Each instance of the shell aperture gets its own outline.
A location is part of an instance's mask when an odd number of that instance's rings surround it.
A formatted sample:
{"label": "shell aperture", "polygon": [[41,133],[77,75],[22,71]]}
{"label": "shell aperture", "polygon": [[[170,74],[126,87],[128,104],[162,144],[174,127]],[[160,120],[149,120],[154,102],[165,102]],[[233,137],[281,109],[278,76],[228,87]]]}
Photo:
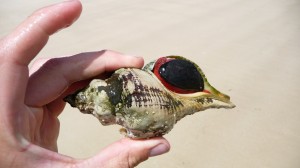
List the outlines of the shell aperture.
{"label": "shell aperture", "polygon": [[[72,94],[67,96],[64,100],[80,110],[83,113],[91,114],[98,118],[102,125],[118,124],[124,127],[123,131],[127,137],[134,138],[149,138],[157,136],[161,136],[169,132],[179,120],[183,118],[187,115],[210,108],[232,108],[236,106],[230,102],[230,97],[220,92],[209,84],[202,70],[193,62],[183,57],[177,56],[166,56],[147,64],[143,69],[127,68],[122,68],[114,72],[112,76],[104,80],[99,79],[95,79],[85,88],[79,90]],[[166,85],[185,91],[186,92],[176,92]]]}
{"label": "shell aperture", "polygon": [[199,92],[203,91],[204,86],[204,82],[202,77],[193,63],[189,61],[181,59],[169,59],[165,57],[161,57],[156,63],[154,67],[153,72],[155,72],[155,74],[167,88],[177,93],[192,93]]}

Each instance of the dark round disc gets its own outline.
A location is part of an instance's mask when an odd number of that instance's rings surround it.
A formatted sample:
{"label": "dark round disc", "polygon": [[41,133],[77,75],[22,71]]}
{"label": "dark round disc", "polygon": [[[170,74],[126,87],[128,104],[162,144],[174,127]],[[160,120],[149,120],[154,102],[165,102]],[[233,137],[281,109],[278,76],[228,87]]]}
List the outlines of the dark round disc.
{"label": "dark round disc", "polygon": [[175,59],[170,61],[163,64],[159,69],[159,73],[162,78],[167,82],[172,85],[176,87],[184,90],[195,91],[203,91],[204,87],[204,82],[202,77],[198,71],[194,64],[185,60]]}

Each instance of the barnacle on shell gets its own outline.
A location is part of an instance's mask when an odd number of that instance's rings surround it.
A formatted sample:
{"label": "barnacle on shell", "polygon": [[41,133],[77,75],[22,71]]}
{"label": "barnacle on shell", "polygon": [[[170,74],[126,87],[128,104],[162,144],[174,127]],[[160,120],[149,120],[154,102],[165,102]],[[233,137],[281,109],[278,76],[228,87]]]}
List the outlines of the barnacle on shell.
{"label": "barnacle on shell", "polygon": [[115,71],[111,77],[105,80],[97,79],[92,80],[89,86],[74,93],[68,96],[64,99],[73,107],[77,108],[83,113],[93,114],[103,125],[118,124],[124,127],[123,131],[129,138],[147,138],[164,135],[170,131],[178,121],[187,115],[210,108],[232,108],[236,106],[230,102],[230,97],[220,92],[210,85],[201,69],[193,62],[183,57],[177,56],[162,57],[146,65],[143,69],[127,68],[123,68]]}

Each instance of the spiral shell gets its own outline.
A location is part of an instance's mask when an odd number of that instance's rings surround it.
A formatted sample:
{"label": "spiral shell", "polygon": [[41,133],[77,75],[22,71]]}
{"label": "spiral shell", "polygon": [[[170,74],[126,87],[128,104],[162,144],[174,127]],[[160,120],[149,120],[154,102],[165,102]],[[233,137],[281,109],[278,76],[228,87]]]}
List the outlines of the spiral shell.
{"label": "spiral shell", "polygon": [[[161,136],[169,132],[179,120],[187,115],[210,108],[233,108],[234,106],[230,101],[228,96],[221,93],[214,88],[209,84],[200,68],[194,63],[182,57],[173,56],[163,57],[167,60],[184,60],[193,63],[203,82],[203,91],[199,91],[192,93],[178,93],[166,87],[166,81],[162,82],[162,79],[155,74],[153,70],[157,62],[154,61],[145,66],[143,70],[132,68],[123,68],[118,70],[109,78],[105,80],[95,79],[89,84],[89,86],[66,97],[64,100],[68,102],[71,106],[76,107],[82,112],[94,115],[103,125],[118,124],[124,127],[123,132],[127,137],[134,138],[148,138],[157,136]],[[179,85],[184,87],[189,86],[179,81]],[[174,79],[176,84],[176,75]],[[172,72],[167,72],[171,74]]]}

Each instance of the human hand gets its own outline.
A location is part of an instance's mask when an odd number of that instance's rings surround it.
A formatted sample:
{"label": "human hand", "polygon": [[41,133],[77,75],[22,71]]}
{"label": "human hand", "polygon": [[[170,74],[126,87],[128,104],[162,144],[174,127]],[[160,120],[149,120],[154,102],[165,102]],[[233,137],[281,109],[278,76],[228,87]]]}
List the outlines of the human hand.
{"label": "human hand", "polygon": [[143,64],[142,58],[128,56],[112,51],[106,51],[83,53],[68,57],[55,58],[48,60],[37,61],[29,71],[28,65],[32,60],[45,45],[50,35],[61,29],[70,25],[78,18],[81,12],[81,5],[79,1],[78,0],[68,1],[41,9],[37,11],[19,26],[14,32],[3,38],[0,42],[0,144],[0,167],[52,167],[119,167],[124,168],[129,167],[133,167],[151,156],[155,156],[167,152],[170,147],[169,143],[163,138],[155,138],[147,140],[133,140],[124,138],[114,143],[106,148],[98,154],[88,159],[77,159],[57,153],[57,141],[59,130],[59,122],[57,117],[62,111],[65,105],[62,99],[66,94],[84,84],[86,80],[95,76],[124,67],[133,67],[140,68]]}

